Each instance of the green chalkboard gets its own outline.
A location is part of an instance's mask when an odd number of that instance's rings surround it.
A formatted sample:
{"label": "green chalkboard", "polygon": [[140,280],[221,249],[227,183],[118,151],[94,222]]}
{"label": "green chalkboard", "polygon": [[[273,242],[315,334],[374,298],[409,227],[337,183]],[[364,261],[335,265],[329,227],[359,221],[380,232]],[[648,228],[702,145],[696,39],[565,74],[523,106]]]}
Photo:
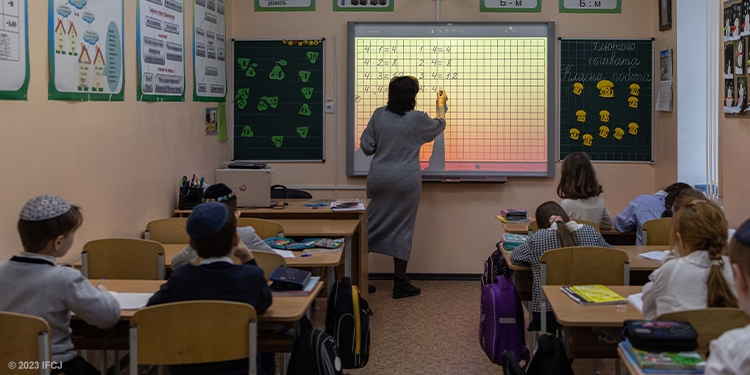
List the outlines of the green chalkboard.
{"label": "green chalkboard", "polygon": [[233,40],[233,160],[244,161],[324,161],[324,116],[323,112],[324,56],[324,41],[320,39],[301,39],[297,40]]}
{"label": "green chalkboard", "polygon": [[559,143],[560,161],[572,152],[583,151],[587,153],[593,161],[653,162],[652,144],[653,130],[653,40],[589,39],[560,39],[560,126]]}

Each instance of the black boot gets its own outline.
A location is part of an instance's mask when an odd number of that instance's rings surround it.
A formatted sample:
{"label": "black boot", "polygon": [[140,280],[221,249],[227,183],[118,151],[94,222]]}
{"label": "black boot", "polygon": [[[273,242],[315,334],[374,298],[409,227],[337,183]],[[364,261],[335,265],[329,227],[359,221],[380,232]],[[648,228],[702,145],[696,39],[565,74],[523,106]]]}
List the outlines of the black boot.
{"label": "black boot", "polygon": [[396,299],[411,297],[419,295],[421,293],[421,289],[412,285],[407,277],[403,279],[395,279],[394,282],[393,294],[393,298]]}

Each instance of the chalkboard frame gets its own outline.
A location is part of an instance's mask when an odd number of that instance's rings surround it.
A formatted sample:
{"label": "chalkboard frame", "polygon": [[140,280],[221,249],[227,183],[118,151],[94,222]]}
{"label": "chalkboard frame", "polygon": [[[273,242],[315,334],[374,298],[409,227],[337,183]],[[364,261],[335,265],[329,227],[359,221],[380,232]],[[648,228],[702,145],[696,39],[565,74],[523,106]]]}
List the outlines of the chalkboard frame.
{"label": "chalkboard frame", "polygon": [[[422,181],[449,181],[453,182],[470,181],[505,182],[507,177],[539,177],[546,178],[555,176],[556,148],[555,134],[557,131],[555,114],[557,101],[556,78],[557,70],[554,66],[557,54],[556,32],[555,22],[547,21],[507,22],[360,22],[349,21],[347,25],[347,91],[346,172],[347,176],[358,177],[367,176],[367,172],[354,171],[354,135],[356,131],[355,106],[354,98],[356,94],[355,59],[354,52],[356,48],[356,41],[355,30],[357,26],[373,27],[410,27],[441,28],[482,27],[496,27],[493,36],[501,36],[501,32],[513,31],[515,27],[545,27],[544,36],[547,40],[547,151],[546,171],[541,172],[479,171],[422,171]],[[399,35],[404,38],[417,35]],[[391,29],[388,34],[395,32]]]}
{"label": "chalkboard frame", "polygon": [[231,97],[227,94],[227,101],[230,108],[227,112],[229,116],[227,123],[228,128],[227,133],[230,143],[230,160],[240,162],[257,162],[290,163],[325,163],[326,147],[326,113],[324,113],[326,90],[326,70],[325,66],[326,58],[326,41],[325,37],[309,37],[305,38],[296,38],[299,40],[320,40],[322,52],[320,58],[323,67],[322,72],[323,76],[322,91],[323,99],[319,110],[323,112],[321,128],[322,132],[321,138],[322,142],[321,148],[322,152],[321,158],[311,159],[235,159],[234,128],[235,109],[234,105],[235,101],[235,82],[234,78],[235,44],[237,42],[277,41],[280,43],[284,40],[295,40],[291,38],[286,39],[272,38],[232,38],[232,45],[230,59],[232,66],[230,73],[231,78],[228,83],[228,93],[231,93]]}
{"label": "chalkboard frame", "polygon": [[[559,59],[557,62],[557,94],[558,100],[562,100],[562,82],[559,82],[562,78],[562,41],[574,41],[578,40],[585,41],[595,40],[614,41],[649,41],[652,45],[651,67],[652,81],[651,114],[651,140],[650,144],[651,154],[651,161],[606,160],[591,160],[592,163],[606,163],[629,164],[655,164],[656,160],[654,153],[654,146],[655,142],[654,131],[654,125],[656,96],[657,92],[653,89],[657,74],[655,68],[655,38],[567,38],[559,37],[557,45],[559,53]],[[555,135],[556,139],[556,150],[555,157],[557,162],[561,163],[563,159],[561,156],[562,151],[561,142],[561,113],[562,105],[556,106],[557,116]]]}

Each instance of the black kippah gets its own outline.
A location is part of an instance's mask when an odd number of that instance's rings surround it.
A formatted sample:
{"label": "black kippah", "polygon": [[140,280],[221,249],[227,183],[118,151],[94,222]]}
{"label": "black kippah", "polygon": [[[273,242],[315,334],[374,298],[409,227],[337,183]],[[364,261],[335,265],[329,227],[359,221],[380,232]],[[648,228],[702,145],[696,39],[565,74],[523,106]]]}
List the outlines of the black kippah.
{"label": "black kippah", "polygon": [[228,200],[234,196],[233,191],[229,187],[222,183],[218,183],[210,186],[204,191],[203,198],[203,202],[212,202],[216,201],[220,202]]}
{"label": "black kippah", "polygon": [[739,242],[746,246],[750,246],[750,220],[747,220],[739,227],[733,237],[735,239]]}

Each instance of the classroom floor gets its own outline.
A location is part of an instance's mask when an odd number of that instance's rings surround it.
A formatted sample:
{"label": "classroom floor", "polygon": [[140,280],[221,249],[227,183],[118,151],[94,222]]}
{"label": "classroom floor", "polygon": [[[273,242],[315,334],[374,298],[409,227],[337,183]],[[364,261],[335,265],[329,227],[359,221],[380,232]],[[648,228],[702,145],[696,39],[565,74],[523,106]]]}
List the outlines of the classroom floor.
{"label": "classroom floor", "polygon": [[[478,337],[479,321],[480,283],[463,281],[413,281],[414,285],[422,288],[422,294],[416,297],[397,300],[391,299],[392,281],[371,281],[377,288],[377,292],[370,295],[368,301],[374,313],[371,322],[371,344],[369,361],[365,368],[345,371],[355,375],[448,374],[502,374],[500,366],[491,363],[480,346]],[[324,327],[325,317],[325,299],[318,299],[317,307],[311,315],[314,325],[318,328]],[[576,374],[594,374],[594,360],[574,360],[573,369]],[[614,360],[603,360],[601,374],[614,374]]]}

